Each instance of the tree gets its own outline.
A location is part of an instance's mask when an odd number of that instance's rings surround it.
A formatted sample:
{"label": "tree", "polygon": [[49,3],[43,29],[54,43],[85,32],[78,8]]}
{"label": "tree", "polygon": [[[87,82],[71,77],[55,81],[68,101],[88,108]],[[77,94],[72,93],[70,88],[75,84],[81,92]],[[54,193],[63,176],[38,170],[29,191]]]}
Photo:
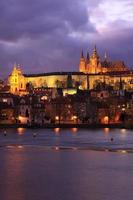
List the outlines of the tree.
{"label": "tree", "polygon": [[30,82],[29,81],[26,85],[26,90],[29,92],[33,91],[34,88],[32,83]]}
{"label": "tree", "polygon": [[67,88],[72,88],[73,87],[73,83],[71,74],[69,74],[67,78]]}

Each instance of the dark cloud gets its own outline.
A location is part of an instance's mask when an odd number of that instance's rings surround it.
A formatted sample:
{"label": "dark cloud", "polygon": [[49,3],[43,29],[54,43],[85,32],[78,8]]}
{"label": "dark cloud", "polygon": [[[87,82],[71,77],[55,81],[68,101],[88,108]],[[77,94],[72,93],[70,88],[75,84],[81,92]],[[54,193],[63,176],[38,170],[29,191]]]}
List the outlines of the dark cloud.
{"label": "dark cloud", "polygon": [[[82,48],[86,50],[89,48],[92,49],[93,44],[97,43],[99,47],[101,54],[103,53],[104,49],[109,49],[112,59],[117,54],[119,58],[126,59],[131,65],[132,57],[131,52],[133,48],[131,44],[132,39],[132,32],[129,28],[124,34],[119,37],[115,35],[109,38],[107,35],[101,37],[94,24],[92,24],[89,18],[93,9],[97,7],[101,0],[94,0],[90,2],[86,0],[82,1],[78,0],[17,0],[0,0],[0,68],[0,76],[7,76],[11,72],[14,62],[16,62],[23,65],[23,69],[25,73],[35,73],[53,71],[74,71],[78,70],[80,52]],[[128,54],[126,50],[126,49],[128,49]],[[122,25],[119,23],[121,28]]]}

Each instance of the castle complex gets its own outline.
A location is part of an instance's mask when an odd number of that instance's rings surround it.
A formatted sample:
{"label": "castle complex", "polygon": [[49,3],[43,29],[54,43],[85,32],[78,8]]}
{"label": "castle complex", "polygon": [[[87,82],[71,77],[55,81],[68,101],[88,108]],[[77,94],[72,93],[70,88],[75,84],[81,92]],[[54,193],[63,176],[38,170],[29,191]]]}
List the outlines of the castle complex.
{"label": "castle complex", "polygon": [[109,61],[109,60],[106,53],[103,60],[101,60],[98,54],[96,47],[95,46],[92,55],[89,55],[89,53],[87,53],[87,57],[85,58],[82,51],[79,64],[79,72],[62,72],[35,74],[29,74],[31,75],[24,74],[20,68],[20,66],[14,65],[13,70],[8,79],[10,87],[10,91],[12,94],[21,95],[27,94],[27,87],[32,86],[30,87],[39,88],[43,87],[46,88],[64,88],[62,89],[71,88],[78,88],[82,90],[87,90],[101,88],[105,89],[106,88],[112,88],[115,90],[132,90],[133,88],[133,72],[127,68],[123,61]]}
{"label": "castle complex", "polygon": [[108,59],[107,54],[105,51],[105,56],[103,61],[101,61],[99,56],[97,52],[96,46],[95,45],[93,52],[91,56],[89,56],[89,52],[87,52],[87,55],[86,60],[83,54],[83,50],[80,58],[79,71],[82,72],[90,74],[95,74],[111,72],[127,72],[128,70],[129,69],[125,66],[124,62],[120,61],[110,62]]}

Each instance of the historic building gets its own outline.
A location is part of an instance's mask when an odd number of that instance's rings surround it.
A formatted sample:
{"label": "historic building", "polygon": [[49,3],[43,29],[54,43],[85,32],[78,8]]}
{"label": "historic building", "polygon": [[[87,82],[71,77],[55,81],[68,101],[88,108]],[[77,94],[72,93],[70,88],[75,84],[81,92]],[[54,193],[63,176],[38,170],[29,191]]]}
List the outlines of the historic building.
{"label": "historic building", "polygon": [[128,90],[132,90],[133,88],[133,71],[129,70],[126,66],[123,61],[109,61],[106,54],[104,60],[101,60],[97,52],[96,46],[93,51],[92,55],[89,56],[89,53],[87,53],[87,57],[85,58],[82,51],[82,53],[80,59],[79,68],[79,72],[55,72],[51,73],[33,74],[24,74],[20,68],[20,67],[15,64],[13,70],[8,79],[10,87],[10,91],[12,94],[19,95],[24,95],[34,88],[38,89],[39,88],[61,88],[65,90],[69,88],[71,93],[75,93],[75,89],[87,90],[94,89],[101,89]]}
{"label": "historic building", "polygon": [[110,72],[116,72],[121,71],[119,72],[124,72],[128,71],[128,69],[124,63],[123,61],[114,61],[112,62],[108,60],[107,54],[105,51],[105,55],[103,60],[101,60],[98,54],[96,46],[95,45],[93,52],[91,56],[89,56],[89,52],[87,52],[87,55],[85,59],[83,52],[84,51],[82,51],[80,59],[79,67],[79,71],[82,72],[90,74],[94,74]]}
{"label": "historic building", "polygon": [[10,76],[9,77],[10,92],[13,94],[19,95],[21,94],[25,94],[26,92],[26,80],[23,74],[21,68],[20,70],[20,66],[15,64],[13,68],[13,70]]}

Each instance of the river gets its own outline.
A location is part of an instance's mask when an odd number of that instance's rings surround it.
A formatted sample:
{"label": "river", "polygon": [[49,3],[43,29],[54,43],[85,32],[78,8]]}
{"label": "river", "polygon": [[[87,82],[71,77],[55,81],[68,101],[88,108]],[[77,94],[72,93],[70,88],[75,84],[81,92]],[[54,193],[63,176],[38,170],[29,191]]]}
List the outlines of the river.
{"label": "river", "polygon": [[74,128],[72,129],[61,129],[57,128],[52,130],[50,129],[27,129],[20,128],[16,129],[0,129],[0,199],[3,200],[78,200],[125,200],[132,200],[133,164],[133,133],[131,130],[121,129],[107,129],[109,128],[95,130],[79,129]]}

